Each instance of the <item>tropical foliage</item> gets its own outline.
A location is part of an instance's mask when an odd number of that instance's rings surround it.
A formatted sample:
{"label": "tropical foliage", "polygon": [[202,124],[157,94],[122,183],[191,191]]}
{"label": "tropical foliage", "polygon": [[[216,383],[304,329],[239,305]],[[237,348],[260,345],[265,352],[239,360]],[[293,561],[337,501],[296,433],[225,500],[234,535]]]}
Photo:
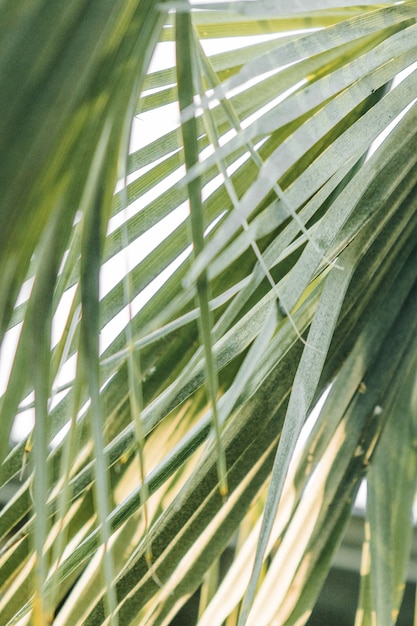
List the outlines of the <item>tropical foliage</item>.
{"label": "tropical foliage", "polygon": [[[351,513],[354,497],[365,474],[368,478],[367,519],[357,626],[393,624],[400,605],[412,534],[412,509],[416,484],[417,240],[416,184],[417,180],[417,2],[276,1],[199,3],[140,0],[3,0],[0,4],[0,336],[2,340],[1,484],[18,483],[17,491],[1,512],[0,609],[3,624],[116,624],[167,625],[189,597],[201,587],[199,626],[304,624],[311,612]],[[235,552],[231,568],[220,578],[221,555],[228,546]],[[35,415],[33,433],[20,439],[15,428]],[[319,412],[311,409],[326,396]]]}

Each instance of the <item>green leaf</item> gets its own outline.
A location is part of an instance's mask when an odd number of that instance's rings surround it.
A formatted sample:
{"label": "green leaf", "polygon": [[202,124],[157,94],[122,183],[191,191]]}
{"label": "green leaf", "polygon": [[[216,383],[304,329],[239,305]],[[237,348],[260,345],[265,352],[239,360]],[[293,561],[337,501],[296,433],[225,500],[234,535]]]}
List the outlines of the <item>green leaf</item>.
{"label": "green leaf", "polygon": [[[410,554],[412,534],[412,511],[417,477],[416,454],[414,445],[415,417],[415,362],[409,366],[409,373],[392,404],[385,409],[389,414],[387,424],[375,455],[374,461],[368,475],[366,535],[366,542],[363,549],[361,593],[356,622],[360,624],[371,624],[373,619],[382,624],[396,623],[404,590]],[[396,420],[400,420],[400,429]]]}
{"label": "green leaf", "polygon": [[[0,7],[0,183],[0,374],[4,391],[0,398],[0,485],[7,500],[0,512],[0,610],[4,623],[169,624],[192,595],[205,585],[199,620],[204,625],[242,623],[254,596],[248,623],[304,624],[314,607],[349,518],[358,484],[369,473],[368,539],[357,623],[391,623],[399,610],[413,527],[410,515],[415,487],[414,418],[416,239],[416,0],[366,4],[331,1],[202,3],[141,0],[76,0],[65,6],[57,0],[4,0]],[[223,566],[225,549],[233,562],[225,578],[207,574]],[[35,415],[34,432],[21,440],[18,429]],[[328,396],[319,414],[313,409],[326,391]]]}

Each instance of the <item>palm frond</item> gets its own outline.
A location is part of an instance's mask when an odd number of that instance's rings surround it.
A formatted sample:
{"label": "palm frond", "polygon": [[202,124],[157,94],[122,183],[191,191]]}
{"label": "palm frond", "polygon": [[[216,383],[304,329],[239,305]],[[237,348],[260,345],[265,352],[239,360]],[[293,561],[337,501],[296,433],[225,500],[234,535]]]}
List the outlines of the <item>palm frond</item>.
{"label": "palm frond", "polygon": [[[0,6],[0,183],[0,345],[4,378],[0,407],[0,487],[18,486],[0,513],[0,613],[5,624],[128,624],[167,625],[202,584],[199,624],[302,624],[312,611],[350,517],[355,496],[362,479],[369,474],[367,526],[357,624],[392,623],[398,616],[409,555],[417,468],[415,463],[416,285],[416,164],[417,2],[223,2],[215,3],[79,0],[64,7],[57,1],[6,0]],[[34,417],[33,434],[15,438],[16,425]],[[233,550],[233,563],[224,577],[219,564],[225,549]],[[6,350],[11,336],[18,337],[15,351]],[[320,411],[313,408],[326,391],[327,397]],[[154,65],[168,49],[175,54]]]}

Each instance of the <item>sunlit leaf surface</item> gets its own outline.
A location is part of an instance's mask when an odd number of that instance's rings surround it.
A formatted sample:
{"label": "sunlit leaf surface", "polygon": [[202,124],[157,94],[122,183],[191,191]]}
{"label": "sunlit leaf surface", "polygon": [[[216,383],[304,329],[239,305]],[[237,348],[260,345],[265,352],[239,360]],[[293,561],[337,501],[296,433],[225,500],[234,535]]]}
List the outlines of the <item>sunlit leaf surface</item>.
{"label": "sunlit leaf surface", "polygon": [[[416,478],[417,182],[417,2],[282,1],[197,3],[142,0],[3,1],[0,6],[0,415],[0,486],[13,494],[0,512],[0,613],[2,624],[125,624],[168,625],[188,599],[200,589],[199,625],[304,625],[313,608],[347,524],[359,484],[369,474],[369,494],[357,626],[395,623],[401,603],[410,551]],[[226,573],[222,565],[225,549],[234,556]],[[326,392],[321,410],[312,410]]]}

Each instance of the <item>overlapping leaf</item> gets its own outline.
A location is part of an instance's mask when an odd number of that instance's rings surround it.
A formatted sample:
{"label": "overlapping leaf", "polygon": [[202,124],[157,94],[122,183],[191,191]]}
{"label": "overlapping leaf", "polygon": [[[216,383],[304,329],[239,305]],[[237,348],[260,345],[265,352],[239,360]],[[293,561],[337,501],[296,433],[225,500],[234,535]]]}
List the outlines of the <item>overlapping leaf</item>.
{"label": "overlapping leaf", "polygon": [[[234,623],[250,577],[260,525],[253,503],[261,497],[264,518],[255,570],[239,623],[301,623],[311,611],[347,522],[356,488],[375,458],[370,514],[370,583],[362,595],[362,624],[371,612],[397,611],[408,551],[399,549],[398,538],[408,523],[415,482],[413,451],[406,433],[395,439],[405,461],[397,472],[408,470],[407,486],[398,495],[402,514],[381,519],[379,511],[388,509],[378,486],[387,461],[384,428],[396,430],[391,415],[404,410],[402,380],[406,377],[412,390],[415,371],[415,307],[416,71],[399,83],[396,76],[416,62],[416,3],[248,2],[201,4],[131,0],[70,3],[17,0],[0,6],[0,117],[2,197],[0,203],[0,336],[23,324],[7,388],[0,402],[2,485],[21,480],[18,491],[0,513],[1,614],[7,624],[31,618],[37,623],[121,623],[168,624],[239,531],[239,547],[230,573],[201,609],[201,624]],[[150,111],[165,115],[165,105],[179,102],[180,116],[165,134],[155,136],[127,155],[131,123],[136,115],[139,135]],[[35,415],[34,436],[9,448],[10,428],[32,392]],[[331,383],[333,388],[298,459],[293,458],[294,444],[314,403]],[[263,34],[272,36],[264,41],[244,39],[234,50],[207,54],[204,41]],[[148,68],[157,42],[177,42],[177,57],[153,72]],[[403,118],[373,155],[368,152],[374,141],[402,114]],[[34,282],[26,301],[17,300],[25,279]],[[61,335],[52,341],[57,313],[63,321]],[[372,544],[383,536],[390,548],[384,552]],[[379,560],[389,563],[381,580]],[[263,553],[270,555],[269,572],[263,564]],[[280,595],[271,591],[279,576]],[[411,430],[414,412],[407,408]]]}

